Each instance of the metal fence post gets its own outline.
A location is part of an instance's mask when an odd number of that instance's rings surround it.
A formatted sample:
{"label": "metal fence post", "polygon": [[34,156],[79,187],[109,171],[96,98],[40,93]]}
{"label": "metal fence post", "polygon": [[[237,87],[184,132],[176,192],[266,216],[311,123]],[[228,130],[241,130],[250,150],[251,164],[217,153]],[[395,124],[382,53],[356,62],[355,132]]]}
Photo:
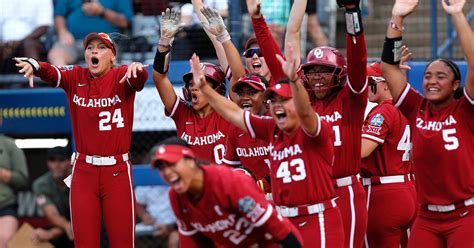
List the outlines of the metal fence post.
{"label": "metal fence post", "polygon": [[432,57],[433,59],[437,57],[437,47],[438,49],[437,42],[437,0],[431,0],[431,39]]}

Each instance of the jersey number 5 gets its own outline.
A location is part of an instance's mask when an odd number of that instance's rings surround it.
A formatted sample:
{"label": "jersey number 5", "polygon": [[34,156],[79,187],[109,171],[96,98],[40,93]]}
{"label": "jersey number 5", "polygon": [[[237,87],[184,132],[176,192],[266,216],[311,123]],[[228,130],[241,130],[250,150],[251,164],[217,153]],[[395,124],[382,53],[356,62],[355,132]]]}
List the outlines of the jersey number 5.
{"label": "jersey number 5", "polygon": [[108,131],[112,130],[112,124],[115,123],[117,128],[123,128],[124,126],[124,120],[121,113],[121,109],[120,108],[115,110],[113,114],[113,115],[108,111],[103,111],[99,113],[99,119],[100,117],[99,124],[99,130],[102,131]]}
{"label": "jersey number 5", "polygon": [[450,128],[452,129],[446,129],[442,130],[442,133],[443,139],[446,143],[444,146],[445,149],[448,150],[448,151],[457,149],[459,146],[459,142],[456,136],[454,136],[456,133],[456,129],[454,128]]}
{"label": "jersey number 5", "polygon": [[[306,177],[306,173],[305,169],[304,162],[301,158],[297,158],[295,159],[294,159],[289,162],[287,161],[281,162],[279,167],[278,168],[276,176],[277,178],[281,178],[283,179],[283,183],[290,183],[293,181],[300,181],[305,179]],[[295,167],[297,173],[292,175],[289,169],[289,167]]]}

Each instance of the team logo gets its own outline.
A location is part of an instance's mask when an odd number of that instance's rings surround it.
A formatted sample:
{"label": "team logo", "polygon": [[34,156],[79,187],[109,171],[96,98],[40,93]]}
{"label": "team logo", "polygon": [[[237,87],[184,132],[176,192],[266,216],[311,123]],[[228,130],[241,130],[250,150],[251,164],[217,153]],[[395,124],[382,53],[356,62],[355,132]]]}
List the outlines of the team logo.
{"label": "team logo", "polygon": [[60,70],[68,71],[73,70],[74,66],[75,65],[64,65],[62,66],[58,66]]}
{"label": "team logo", "polygon": [[384,117],[379,113],[374,116],[373,117],[370,122],[370,125],[378,127],[382,126],[382,125],[384,122]]}
{"label": "team logo", "polygon": [[318,48],[319,49],[315,49],[314,53],[315,57],[319,59],[323,57],[323,53],[324,54],[322,50]]}
{"label": "team logo", "polygon": [[247,196],[243,198],[241,198],[238,202],[239,210],[244,213],[249,213],[255,208],[256,204],[255,200],[252,198],[248,196]]}

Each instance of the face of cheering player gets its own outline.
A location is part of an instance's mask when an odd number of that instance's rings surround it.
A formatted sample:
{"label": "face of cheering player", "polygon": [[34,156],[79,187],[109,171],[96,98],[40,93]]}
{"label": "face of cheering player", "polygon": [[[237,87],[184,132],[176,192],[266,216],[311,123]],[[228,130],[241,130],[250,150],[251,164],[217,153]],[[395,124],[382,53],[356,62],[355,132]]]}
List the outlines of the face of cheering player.
{"label": "face of cheering player", "polygon": [[296,112],[293,100],[290,98],[285,98],[278,95],[273,94],[273,96],[269,100],[269,104],[270,112],[277,125],[280,129],[286,133],[291,133],[298,127],[299,123],[299,119]]}
{"label": "face of cheering player", "polygon": [[381,79],[374,79],[373,77],[369,77],[368,80],[369,89],[368,94],[369,101],[375,103],[379,103],[385,100],[385,96],[387,95],[388,87],[385,81]]}
{"label": "face of cheering player", "polygon": [[71,169],[70,163],[70,159],[51,158],[47,160],[47,164],[48,168],[52,175],[54,179],[61,180],[62,180],[67,177],[70,173]]}
{"label": "face of cheering player", "polygon": [[99,39],[95,39],[90,41],[87,46],[85,50],[85,60],[88,67],[93,77],[99,77],[103,75],[109,71],[113,66],[115,59],[113,52],[104,42]]}
{"label": "face of cheering player", "polygon": [[202,172],[197,166],[195,161],[191,158],[184,157],[180,159],[180,160],[173,164],[165,161],[161,161],[156,164],[156,166],[159,170],[160,175],[167,184],[178,194],[189,193],[193,195],[199,195],[202,191],[201,183],[202,181]]}
{"label": "face of cheering player", "polygon": [[[194,82],[192,79],[190,82],[189,90],[191,94],[191,100],[193,109],[199,113],[201,115],[206,116],[210,111],[211,113],[212,109],[208,102],[206,98],[202,96],[202,94],[199,88],[195,86]],[[207,82],[211,87],[212,87],[211,83]]]}
{"label": "face of cheering player", "polygon": [[323,99],[332,94],[335,89],[336,83],[335,85],[334,75],[335,69],[331,67],[325,66],[316,65],[305,71],[305,76],[307,80],[307,85],[314,94],[318,100]]}
{"label": "face of cheering player", "polygon": [[245,61],[247,67],[249,71],[249,73],[256,73],[266,78],[264,79],[270,80],[271,76],[271,73],[266,63],[265,59],[261,53],[260,49],[257,44],[253,44],[244,53]]}
{"label": "face of cheering player", "polygon": [[264,102],[264,91],[258,90],[254,88],[247,84],[243,84],[237,88],[235,92],[237,95],[237,99],[236,103],[238,104],[240,108],[258,115],[262,115],[266,112],[266,108]]}
{"label": "face of cheering player", "polygon": [[439,60],[431,63],[425,70],[423,84],[424,94],[427,100],[441,107],[445,106],[452,102],[454,98],[454,93],[460,86],[460,81],[455,79],[455,75],[452,69],[444,62]]}

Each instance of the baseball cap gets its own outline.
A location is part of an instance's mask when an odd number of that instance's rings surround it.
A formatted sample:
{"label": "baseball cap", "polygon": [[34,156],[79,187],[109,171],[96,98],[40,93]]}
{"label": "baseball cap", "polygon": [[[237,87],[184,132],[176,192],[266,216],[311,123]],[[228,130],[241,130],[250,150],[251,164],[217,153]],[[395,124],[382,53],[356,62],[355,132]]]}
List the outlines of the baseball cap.
{"label": "baseball cap", "polygon": [[385,79],[383,76],[380,64],[380,62],[374,62],[368,65],[367,66],[367,77],[369,77],[376,81],[384,81]]}
{"label": "baseball cap", "polygon": [[285,83],[279,83],[272,87],[268,88],[265,92],[265,100],[271,99],[270,98],[274,95],[272,94],[276,94],[284,98],[292,98],[292,93],[290,85]]}
{"label": "baseball cap", "polygon": [[257,39],[255,37],[252,37],[248,38],[245,44],[244,49],[244,50],[248,50],[253,44],[258,44]]}
{"label": "baseball cap", "polygon": [[108,34],[104,33],[97,33],[94,32],[90,33],[84,38],[83,43],[84,47],[88,47],[86,46],[94,39],[98,39],[105,43],[107,47],[111,49],[112,50],[114,55],[116,55],[116,49],[115,44]]}
{"label": "baseball cap", "polygon": [[182,145],[176,144],[164,144],[159,146],[154,154],[154,155],[151,162],[152,167],[155,167],[157,162],[160,161],[165,161],[165,162],[173,164],[177,162],[182,158],[186,156],[187,157],[195,158],[194,151],[190,148]]}
{"label": "baseball cap", "polygon": [[267,87],[265,85],[269,83],[263,82],[261,78],[255,75],[250,74],[246,74],[238,79],[238,80],[234,85],[232,89],[232,91],[237,92],[239,87],[240,87],[246,84],[259,91],[265,91]]}
{"label": "baseball cap", "polygon": [[71,157],[71,153],[70,153],[68,148],[66,147],[62,147],[59,146],[55,147],[48,149],[47,154],[47,159],[50,160],[66,160],[70,158]]}

